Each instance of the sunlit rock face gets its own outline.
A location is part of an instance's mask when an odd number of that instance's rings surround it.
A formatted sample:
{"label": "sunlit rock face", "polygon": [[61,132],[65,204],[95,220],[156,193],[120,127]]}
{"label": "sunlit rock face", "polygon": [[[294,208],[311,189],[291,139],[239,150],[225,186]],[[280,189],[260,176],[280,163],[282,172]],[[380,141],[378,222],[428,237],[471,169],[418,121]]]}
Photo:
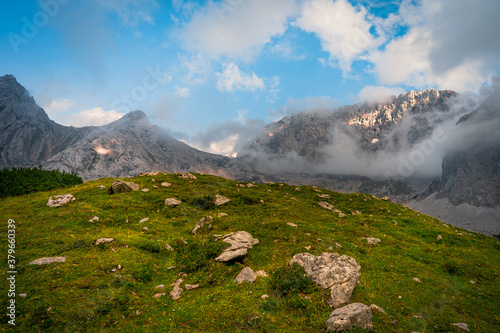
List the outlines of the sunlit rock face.
{"label": "sunlit rock face", "polygon": [[[269,124],[249,147],[249,151],[261,151],[274,154],[287,154],[293,152],[310,160],[320,159],[323,155],[321,148],[333,142],[336,138],[336,130],[351,136],[357,141],[362,149],[369,151],[378,151],[382,149],[392,148],[396,149],[402,144],[416,144],[430,135],[435,124],[447,118],[450,110],[450,100],[459,94],[448,90],[440,91],[433,89],[418,91],[412,91],[408,93],[390,97],[384,102],[366,102],[331,110],[309,110],[286,117],[276,122]],[[439,115],[436,119],[429,120],[430,113]]]}

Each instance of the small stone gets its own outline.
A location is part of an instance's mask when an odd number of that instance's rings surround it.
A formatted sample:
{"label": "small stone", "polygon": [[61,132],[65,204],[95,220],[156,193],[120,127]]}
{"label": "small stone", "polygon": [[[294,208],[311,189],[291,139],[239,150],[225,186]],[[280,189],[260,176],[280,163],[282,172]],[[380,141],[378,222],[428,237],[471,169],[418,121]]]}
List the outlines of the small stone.
{"label": "small stone", "polygon": [[223,241],[232,245],[230,247],[225,249],[222,254],[218,256],[215,260],[218,261],[226,262],[246,255],[251,248],[255,245],[259,243],[258,239],[252,237],[248,232],[244,231],[238,231],[238,232],[225,235],[224,234]]}
{"label": "small stone", "polygon": [[374,304],[371,304],[370,307],[372,310],[372,312],[381,312],[387,315],[387,314],[384,309]]}
{"label": "small stone", "polygon": [[317,198],[318,197],[322,199],[329,199],[330,197],[330,195],[326,194],[317,194]]}
{"label": "small stone", "polygon": [[258,270],[260,271],[255,272],[256,275],[262,277],[268,277],[268,276],[267,272],[263,270]]}
{"label": "small stone", "polygon": [[309,250],[313,247],[309,246],[306,246],[304,248],[307,250]]}
{"label": "small stone", "polygon": [[162,284],[157,286],[156,285],[156,289],[164,289],[165,287],[166,286]]}
{"label": "small stone", "polygon": [[342,248],[342,246],[338,243],[335,244],[337,248]]}
{"label": "small stone", "polygon": [[239,274],[235,279],[235,283],[236,281],[239,285],[240,284],[245,281],[249,282],[253,282],[257,279],[257,275],[254,272],[250,267],[245,267]]}
{"label": "small stone", "polygon": [[289,222],[285,224],[288,224],[286,225],[293,227],[297,227],[297,225],[293,223]]}
{"label": "small stone", "polygon": [[333,251],[333,246],[329,246],[328,249],[329,251]]}
{"label": "small stone", "polygon": [[116,269],[114,268],[110,271],[113,273],[117,272],[116,271]]}
{"label": "small stone", "polygon": [[474,285],[475,284],[478,282],[472,280],[470,281],[469,282],[469,283]]}
{"label": "small stone", "polygon": [[112,238],[99,238],[101,239],[97,239],[95,245],[98,245],[102,243],[105,243],[114,241],[114,239]]}
{"label": "small stone", "polygon": [[118,270],[121,270],[123,267],[119,264],[117,267]]}
{"label": "small stone", "polygon": [[154,295],[153,294],[153,298],[161,298],[159,297],[164,296],[167,294],[163,292],[164,293],[158,293]]}
{"label": "small stone", "polygon": [[21,293],[17,295],[22,298],[26,298],[27,296],[27,294],[25,293]]}
{"label": "small stone", "polygon": [[216,206],[220,206],[229,202],[231,200],[218,194],[215,197],[215,202],[214,202]]}
{"label": "small stone", "polygon": [[465,331],[469,332],[470,330],[468,329],[468,325],[464,323],[452,323],[451,325],[455,326]]}
{"label": "small stone", "polygon": [[147,188],[145,188],[140,191],[144,192],[148,192],[151,190]]}
{"label": "small stone", "polygon": [[301,191],[300,187],[296,187],[295,190],[296,191]]}
{"label": "small stone", "polygon": [[161,185],[163,187],[169,187],[173,184],[166,182],[162,182]]}
{"label": "small stone", "polygon": [[93,217],[90,219],[89,218],[89,222],[95,222],[99,221],[99,217],[95,216]]}
{"label": "small stone", "polygon": [[437,240],[441,240],[442,238],[441,234],[440,236],[439,234],[437,237]]}
{"label": "small stone", "polygon": [[187,290],[185,291],[195,289],[199,288],[199,284],[185,284],[184,288]]}
{"label": "small stone", "polygon": [[151,179],[151,182],[155,182],[156,181],[153,177],[153,179]]}
{"label": "small stone", "polygon": [[347,216],[343,213],[341,211],[338,216],[339,218],[343,218]]}
{"label": "small stone", "polygon": [[191,232],[194,236],[196,234],[197,230],[198,230],[203,227],[206,223],[211,223],[213,220],[214,219],[210,216],[205,216],[207,217],[203,217],[196,225]]}
{"label": "small stone", "polygon": [[142,311],[138,310],[137,309],[135,313],[137,314],[135,315],[138,315],[142,314]]}
{"label": "small stone", "polygon": [[98,185],[97,188],[101,189],[105,189],[106,187],[102,185]]}
{"label": "small stone", "polygon": [[419,278],[415,277],[414,276],[413,281],[414,281],[418,283],[422,283]]}
{"label": "small stone", "polygon": [[170,270],[176,268],[176,266],[171,266],[167,267],[167,270]]}
{"label": "small stone", "polygon": [[381,242],[382,241],[378,238],[368,237],[363,237],[360,239],[366,239],[368,244],[371,245],[376,245],[376,244]]}
{"label": "small stone", "polygon": [[183,203],[175,198],[168,198],[166,199],[165,200],[165,205],[169,207],[175,207]]}
{"label": "small stone", "polygon": [[170,244],[166,243],[165,246],[165,248],[169,251],[173,251],[174,249]]}
{"label": "small stone", "polygon": [[150,230],[146,227],[143,227],[144,232],[145,231],[149,231]]}
{"label": "small stone", "polygon": [[184,281],[183,279],[179,279],[174,283],[170,285],[173,285],[174,287],[170,294],[173,300],[175,300],[179,299],[183,289],[181,287],[180,289],[180,284]]}
{"label": "small stone", "polygon": [[151,186],[156,189],[159,187],[156,185]]}
{"label": "small stone", "polygon": [[148,221],[150,219],[148,218],[143,218],[145,219],[141,219],[139,222],[139,223],[143,223]]}
{"label": "small stone", "polygon": [[196,180],[197,178],[196,176],[190,173],[179,173],[178,176],[178,178],[183,179],[191,179]]}
{"label": "small stone", "polygon": [[219,218],[228,216],[229,215],[223,212],[220,212],[218,215]]}
{"label": "small stone", "polygon": [[268,296],[270,295],[265,294],[263,294],[260,298],[264,300],[270,297]]}

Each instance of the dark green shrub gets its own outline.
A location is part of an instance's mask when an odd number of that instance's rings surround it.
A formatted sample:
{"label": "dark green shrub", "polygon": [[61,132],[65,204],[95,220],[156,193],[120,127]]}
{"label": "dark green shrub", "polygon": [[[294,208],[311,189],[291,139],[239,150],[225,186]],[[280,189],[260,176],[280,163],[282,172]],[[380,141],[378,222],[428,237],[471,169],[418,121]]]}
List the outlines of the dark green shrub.
{"label": "dark green shrub", "polygon": [[241,196],[239,199],[240,204],[246,205],[250,205],[259,204],[260,202],[260,200],[259,199],[246,196]]}
{"label": "dark green shrub", "polygon": [[151,241],[144,241],[138,245],[139,248],[145,251],[147,251],[153,253],[160,253],[161,249],[161,247],[159,243]]}
{"label": "dark green shrub", "polygon": [[207,195],[203,196],[197,196],[193,198],[192,203],[193,205],[205,210],[209,210],[215,207],[215,197],[212,195]]}
{"label": "dark green shrub", "polygon": [[181,240],[175,240],[174,243],[177,264],[182,267],[185,272],[194,272],[208,265],[212,259],[216,258],[223,250],[223,248],[227,246],[227,244],[219,241],[215,241],[212,237],[206,237],[196,241],[190,241],[187,245]]}
{"label": "dark green shrub", "polygon": [[447,262],[443,264],[443,268],[445,272],[449,273],[451,275],[458,275],[461,273],[460,268],[458,265],[452,262]]}
{"label": "dark green shrub", "polygon": [[132,273],[132,277],[136,280],[140,282],[148,282],[152,280],[154,272],[153,268],[148,265],[143,265],[133,271]]}
{"label": "dark green shrub", "polygon": [[36,168],[20,168],[4,169],[0,170],[0,197],[17,196],[39,191],[43,191],[73,185],[77,185],[83,183],[82,179],[73,173],[60,172],[59,170],[44,170],[40,167]]}
{"label": "dark green shrub", "polygon": [[283,296],[287,296],[291,294],[305,293],[309,293],[313,291],[316,287],[315,283],[311,280],[303,268],[295,263],[291,266],[287,266],[278,268],[271,276],[269,285],[272,292]]}

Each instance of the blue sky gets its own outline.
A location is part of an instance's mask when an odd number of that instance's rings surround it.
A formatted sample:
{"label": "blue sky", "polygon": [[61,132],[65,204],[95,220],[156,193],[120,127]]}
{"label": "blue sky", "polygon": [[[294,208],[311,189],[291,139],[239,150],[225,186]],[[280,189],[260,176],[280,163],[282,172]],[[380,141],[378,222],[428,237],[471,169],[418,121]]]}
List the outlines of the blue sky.
{"label": "blue sky", "polygon": [[125,113],[137,109],[144,110],[152,122],[165,128],[175,137],[204,150],[225,154],[234,153],[265,124],[291,113],[317,107],[330,108],[387,95],[428,88],[476,92],[500,72],[499,20],[500,2],[493,0],[472,1],[466,0],[379,1],[359,0],[226,0],[221,1],[157,0],[38,0],[0,3],[0,75],[13,74],[55,121],[72,126],[100,125],[117,119]]}

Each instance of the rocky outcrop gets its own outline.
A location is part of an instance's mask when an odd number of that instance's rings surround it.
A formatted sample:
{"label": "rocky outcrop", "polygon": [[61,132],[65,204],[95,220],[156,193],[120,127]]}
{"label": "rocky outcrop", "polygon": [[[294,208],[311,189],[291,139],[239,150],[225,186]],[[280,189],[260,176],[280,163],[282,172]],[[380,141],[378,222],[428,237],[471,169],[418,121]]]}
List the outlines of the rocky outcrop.
{"label": "rocky outcrop", "polygon": [[259,240],[252,237],[248,232],[244,231],[239,231],[235,233],[231,233],[223,236],[223,241],[227,243],[231,244],[231,246],[225,249],[222,254],[218,256],[215,260],[225,262],[229,261],[245,256],[251,248],[255,245],[259,243]]}
{"label": "rocky outcrop", "polygon": [[165,200],[165,205],[169,207],[175,207],[181,204],[182,202],[179,200],[175,198],[168,198],[166,199]]}
{"label": "rocky outcrop", "polygon": [[227,198],[223,196],[217,194],[215,197],[215,202],[213,203],[217,206],[220,206],[225,204],[231,201]]}
{"label": "rocky outcrop", "polygon": [[338,332],[348,330],[352,330],[354,327],[373,331],[372,312],[371,308],[363,304],[359,303],[354,303],[348,305],[341,308],[336,309],[331,313],[330,318],[326,322],[327,327],[327,331]]}
{"label": "rocky outcrop", "polygon": [[332,307],[338,307],[344,303],[348,303],[355,287],[359,280],[361,267],[354,258],[344,255],[341,256],[336,253],[323,253],[319,256],[315,256],[309,253],[300,253],[295,255],[289,264],[296,263],[304,268],[314,282],[324,289],[330,289],[331,295],[327,302]]}
{"label": "rocky outcrop", "polygon": [[60,195],[52,197],[50,197],[47,203],[47,206],[50,207],[60,207],[67,204],[68,203],[76,200],[73,195],[69,194],[64,194],[66,195]]}

